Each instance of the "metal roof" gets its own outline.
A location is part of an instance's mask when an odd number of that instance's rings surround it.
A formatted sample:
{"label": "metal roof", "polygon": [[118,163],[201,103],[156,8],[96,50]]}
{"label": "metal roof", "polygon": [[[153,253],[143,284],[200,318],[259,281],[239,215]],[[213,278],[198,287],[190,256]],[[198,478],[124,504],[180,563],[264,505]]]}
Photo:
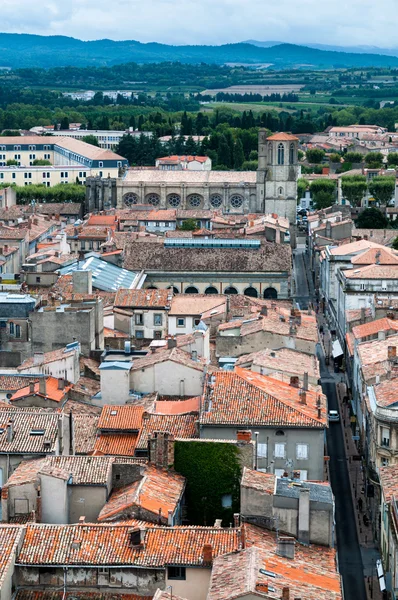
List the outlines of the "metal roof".
{"label": "metal roof", "polygon": [[193,247],[216,248],[236,248],[257,249],[261,247],[261,240],[232,239],[216,238],[203,238],[199,239],[187,238],[166,238],[164,241],[164,247]]}
{"label": "metal roof", "polygon": [[333,504],[333,496],[330,485],[315,483],[305,481],[295,482],[289,479],[281,478],[277,478],[275,495],[280,496],[294,498],[298,499],[302,488],[309,489],[310,493],[310,501],[323,502],[321,503]]}
{"label": "metal roof", "polygon": [[58,270],[61,275],[66,275],[78,270],[88,271],[92,271],[92,286],[100,290],[110,292],[118,290],[119,288],[132,289],[139,285],[139,273],[121,268],[95,256],[90,256],[81,261],[77,261]]}

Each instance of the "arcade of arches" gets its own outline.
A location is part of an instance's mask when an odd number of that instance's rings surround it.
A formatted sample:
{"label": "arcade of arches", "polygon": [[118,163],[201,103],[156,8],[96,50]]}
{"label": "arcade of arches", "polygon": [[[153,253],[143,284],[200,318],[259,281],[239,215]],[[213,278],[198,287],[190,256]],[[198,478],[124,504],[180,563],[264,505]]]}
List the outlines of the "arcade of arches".
{"label": "arcade of arches", "polygon": [[[278,290],[273,287],[268,287],[260,292],[257,286],[251,285],[245,287],[241,292],[235,286],[229,286],[225,287],[222,292],[213,285],[205,285],[204,289],[200,290],[196,285],[189,285],[181,290],[175,285],[168,285],[166,288],[172,290],[174,294],[184,293],[187,294],[197,294],[201,293],[209,295],[216,294],[234,295],[242,293],[248,297],[270,299],[278,299]],[[151,284],[146,286],[146,289],[160,289],[156,286]]]}

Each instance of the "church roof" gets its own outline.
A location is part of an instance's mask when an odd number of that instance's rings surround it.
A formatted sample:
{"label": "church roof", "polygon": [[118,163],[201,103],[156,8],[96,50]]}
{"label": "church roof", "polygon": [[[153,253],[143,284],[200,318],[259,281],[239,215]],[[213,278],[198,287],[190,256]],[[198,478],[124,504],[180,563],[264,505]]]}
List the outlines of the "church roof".
{"label": "church roof", "polygon": [[297,137],[293,135],[281,132],[282,133],[277,133],[267,138],[267,140],[272,141],[298,141]]}

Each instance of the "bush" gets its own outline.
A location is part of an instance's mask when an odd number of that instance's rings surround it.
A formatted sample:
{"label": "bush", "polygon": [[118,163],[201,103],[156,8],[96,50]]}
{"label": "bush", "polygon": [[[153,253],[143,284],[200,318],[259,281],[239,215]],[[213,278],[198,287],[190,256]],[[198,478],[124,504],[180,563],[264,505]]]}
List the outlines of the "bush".
{"label": "bush", "polygon": [[369,152],[365,157],[365,162],[368,168],[379,168],[382,166],[383,162],[383,155],[379,152]]}
{"label": "bush", "polygon": [[320,164],[323,160],[325,156],[325,152],[320,149],[315,148],[311,149],[306,150],[306,157],[308,162],[311,163],[316,164]]}
{"label": "bush", "polygon": [[362,163],[363,159],[363,155],[359,152],[347,152],[344,156],[344,160],[353,163]]}
{"label": "bush", "polygon": [[398,152],[393,152],[395,153],[390,153],[387,158],[387,162],[389,166],[397,166],[398,164]]}
{"label": "bush", "polygon": [[330,162],[335,163],[340,163],[341,161],[341,156],[337,153],[333,153],[329,155],[329,158]]}
{"label": "bush", "polygon": [[385,216],[379,209],[372,207],[366,209],[358,215],[356,222],[356,228],[375,229],[383,229],[387,227],[389,223],[388,219]]}

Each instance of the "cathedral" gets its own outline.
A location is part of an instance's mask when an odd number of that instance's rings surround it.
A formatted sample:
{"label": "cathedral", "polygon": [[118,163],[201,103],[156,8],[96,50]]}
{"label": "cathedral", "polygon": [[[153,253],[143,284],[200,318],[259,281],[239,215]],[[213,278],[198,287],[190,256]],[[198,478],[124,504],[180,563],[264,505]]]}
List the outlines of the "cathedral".
{"label": "cathedral", "polygon": [[266,130],[259,130],[258,171],[217,171],[159,170],[154,168],[128,169],[118,179],[93,177],[86,180],[86,194],[85,211],[90,212],[115,208],[134,208],[136,204],[159,209],[211,210],[219,210],[226,214],[274,213],[287,218],[294,224],[296,217],[297,191],[297,181],[299,173],[298,156],[298,138],[290,134],[280,133],[267,137]]}

